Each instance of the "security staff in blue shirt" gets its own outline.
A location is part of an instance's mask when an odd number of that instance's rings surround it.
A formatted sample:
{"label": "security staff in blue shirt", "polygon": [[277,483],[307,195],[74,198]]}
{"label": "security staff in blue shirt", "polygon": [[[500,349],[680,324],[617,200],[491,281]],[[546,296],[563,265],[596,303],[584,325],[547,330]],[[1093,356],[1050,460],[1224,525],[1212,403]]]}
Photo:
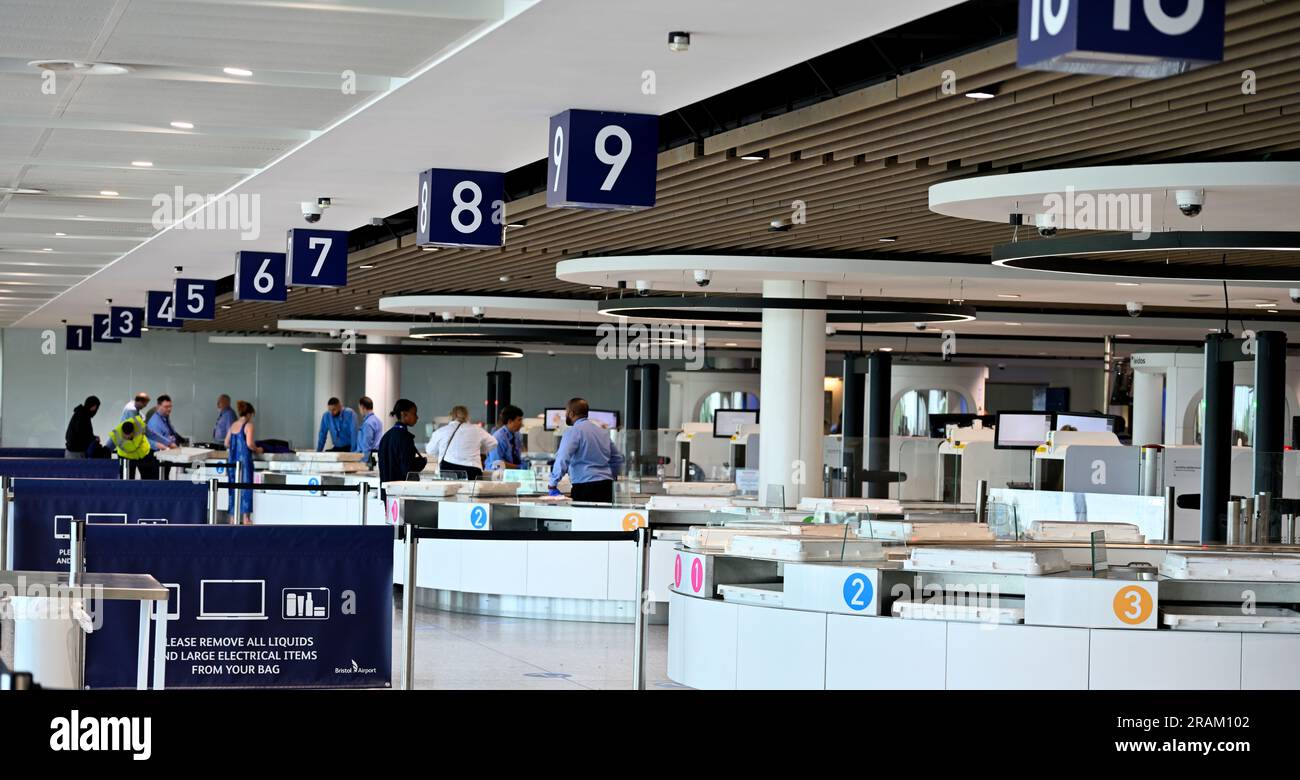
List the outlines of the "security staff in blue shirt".
{"label": "security staff in blue shirt", "polygon": [[569,474],[572,485],[571,498],[575,501],[613,503],[613,483],[621,470],[624,460],[607,429],[588,419],[589,405],[585,399],[575,398],[567,402],[566,421],[569,426],[563,435],[556,453],[554,465],[549,483],[549,495],[560,495],[557,485],[565,473]]}
{"label": "security staff in blue shirt", "polygon": [[318,437],[317,452],[324,451],[327,435],[332,439],[332,452],[351,452],[356,438],[356,427],[355,415],[350,408],[344,408],[337,397],[331,397],[327,403],[328,411],[322,415]]}
{"label": "security staff in blue shirt", "polygon": [[523,424],[523,411],[518,407],[508,404],[502,411],[499,417],[500,425],[492,434],[497,443],[489,453],[487,459],[489,469],[521,469],[522,455],[519,432]]}
{"label": "security staff in blue shirt", "polygon": [[362,421],[359,434],[354,444],[353,451],[363,454],[363,462],[368,463],[372,454],[377,450],[383,433],[383,424],[379,417],[373,413],[373,400],[367,396],[362,396],[359,400],[359,409],[362,415]]}
{"label": "security staff in blue shirt", "polygon": [[157,451],[180,447],[181,439],[170,423],[170,416],[173,406],[172,400],[169,395],[164,394],[158,396],[155,408],[155,412],[149,419],[146,426],[146,435],[154,451]]}
{"label": "security staff in blue shirt", "polygon": [[231,399],[229,395],[221,394],[217,401],[218,415],[213,430],[212,442],[225,443],[227,433],[236,419],[235,411],[231,406]]}

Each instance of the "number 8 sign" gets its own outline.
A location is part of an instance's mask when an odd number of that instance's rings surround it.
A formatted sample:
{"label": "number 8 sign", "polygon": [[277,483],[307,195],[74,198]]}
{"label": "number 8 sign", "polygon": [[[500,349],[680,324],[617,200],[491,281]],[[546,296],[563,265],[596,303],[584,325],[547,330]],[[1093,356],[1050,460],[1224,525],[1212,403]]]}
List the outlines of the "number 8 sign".
{"label": "number 8 sign", "polygon": [[430,169],[420,174],[417,215],[417,242],[418,246],[497,247],[503,245],[504,201],[504,174],[491,172],[462,170]]}
{"label": "number 8 sign", "polygon": [[286,255],[282,253],[258,252],[241,251],[237,253],[233,298],[237,301],[287,302],[286,267]]}
{"label": "number 8 sign", "polygon": [[348,231],[338,231],[303,229],[290,229],[288,233],[288,248],[286,261],[288,282],[293,286],[344,287],[347,283]]}
{"label": "number 8 sign", "polygon": [[653,115],[606,112],[572,109],[551,117],[550,124],[547,200],[548,207],[575,207],[612,210],[634,210],[652,207],[655,203],[658,147],[658,117]]}

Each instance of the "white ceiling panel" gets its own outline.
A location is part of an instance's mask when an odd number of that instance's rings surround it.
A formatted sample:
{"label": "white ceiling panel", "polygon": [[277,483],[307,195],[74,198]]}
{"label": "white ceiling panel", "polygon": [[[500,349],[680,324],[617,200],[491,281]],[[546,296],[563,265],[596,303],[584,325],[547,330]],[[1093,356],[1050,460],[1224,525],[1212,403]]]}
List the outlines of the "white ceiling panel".
{"label": "white ceiling panel", "polygon": [[63,115],[71,119],[97,119],[144,123],[167,127],[170,121],[182,120],[194,123],[199,133],[206,123],[266,127],[321,128],[354,107],[360,98],[337,91],[276,87],[253,84],[229,84],[138,79],[126,76],[84,78],[85,83]]}
{"label": "white ceiling panel", "polygon": [[159,167],[219,166],[228,167],[259,167],[259,163],[277,157],[297,144],[287,141],[228,138],[215,138],[199,135],[181,135],[113,132],[100,132],[89,130],[55,130],[50,133],[39,155],[40,159],[65,160],[82,160],[126,166],[137,160],[152,161]]}
{"label": "white ceiling panel", "polygon": [[30,60],[56,58],[80,58],[85,57],[118,3],[113,0],[4,0],[0,5],[0,53],[7,57],[22,57]]}

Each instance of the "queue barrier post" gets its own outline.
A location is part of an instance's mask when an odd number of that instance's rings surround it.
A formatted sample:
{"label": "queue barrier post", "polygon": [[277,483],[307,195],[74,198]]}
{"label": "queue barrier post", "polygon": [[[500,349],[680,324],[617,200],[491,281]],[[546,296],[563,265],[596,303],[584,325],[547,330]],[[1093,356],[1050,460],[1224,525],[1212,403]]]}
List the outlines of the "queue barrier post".
{"label": "queue barrier post", "polygon": [[216,477],[208,479],[208,525],[217,525],[219,488],[219,483]]}
{"label": "queue barrier post", "polygon": [[648,613],[652,607],[648,587],[650,560],[649,529],[641,526],[637,529],[636,548],[636,577],[637,609],[635,618],[633,669],[633,690],[646,690],[646,638]]}
{"label": "queue barrier post", "polygon": [[0,571],[8,570],[9,540],[9,522],[10,516],[9,509],[11,497],[11,476],[0,476]]}
{"label": "queue barrier post", "polygon": [[363,482],[358,485],[359,489],[359,515],[360,525],[365,526],[367,522],[369,483]]}
{"label": "queue barrier post", "polygon": [[415,659],[414,648],[416,593],[416,581],[418,569],[418,537],[413,526],[405,523],[402,527],[405,533],[404,545],[403,618],[402,677],[403,690],[415,690],[414,673]]}

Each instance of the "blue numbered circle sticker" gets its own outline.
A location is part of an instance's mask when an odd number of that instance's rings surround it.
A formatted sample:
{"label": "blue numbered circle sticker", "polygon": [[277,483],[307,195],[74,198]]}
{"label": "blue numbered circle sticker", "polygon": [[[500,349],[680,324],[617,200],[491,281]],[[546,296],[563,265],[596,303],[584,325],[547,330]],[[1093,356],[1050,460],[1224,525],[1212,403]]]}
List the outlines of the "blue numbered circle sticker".
{"label": "blue numbered circle sticker", "polygon": [[470,515],[470,521],[472,526],[477,529],[485,527],[487,520],[487,516],[486,509],[482,506],[474,506]]}
{"label": "blue numbered circle sticker", "polygon": [[218,474],[224,474],[226,470],[225,464],[219,464],[215,467]]}
{"label": "blue numbered circle sticker", "polygon": [[865,573],[855,572],[847,577],[843,586],[843,597],[848,607],[855,611],[861,611],[866,609],[872,601],[873,591],[871,582]]}
{"label": "blue numbered circle sticker", "polygon": [[[308,481],[308,485],[315,486],[319,486],[320,482],[319,478],[315,477],[311,477]],[[312,490],[308,492],[313,495],[317,494],[318,491]]]}

